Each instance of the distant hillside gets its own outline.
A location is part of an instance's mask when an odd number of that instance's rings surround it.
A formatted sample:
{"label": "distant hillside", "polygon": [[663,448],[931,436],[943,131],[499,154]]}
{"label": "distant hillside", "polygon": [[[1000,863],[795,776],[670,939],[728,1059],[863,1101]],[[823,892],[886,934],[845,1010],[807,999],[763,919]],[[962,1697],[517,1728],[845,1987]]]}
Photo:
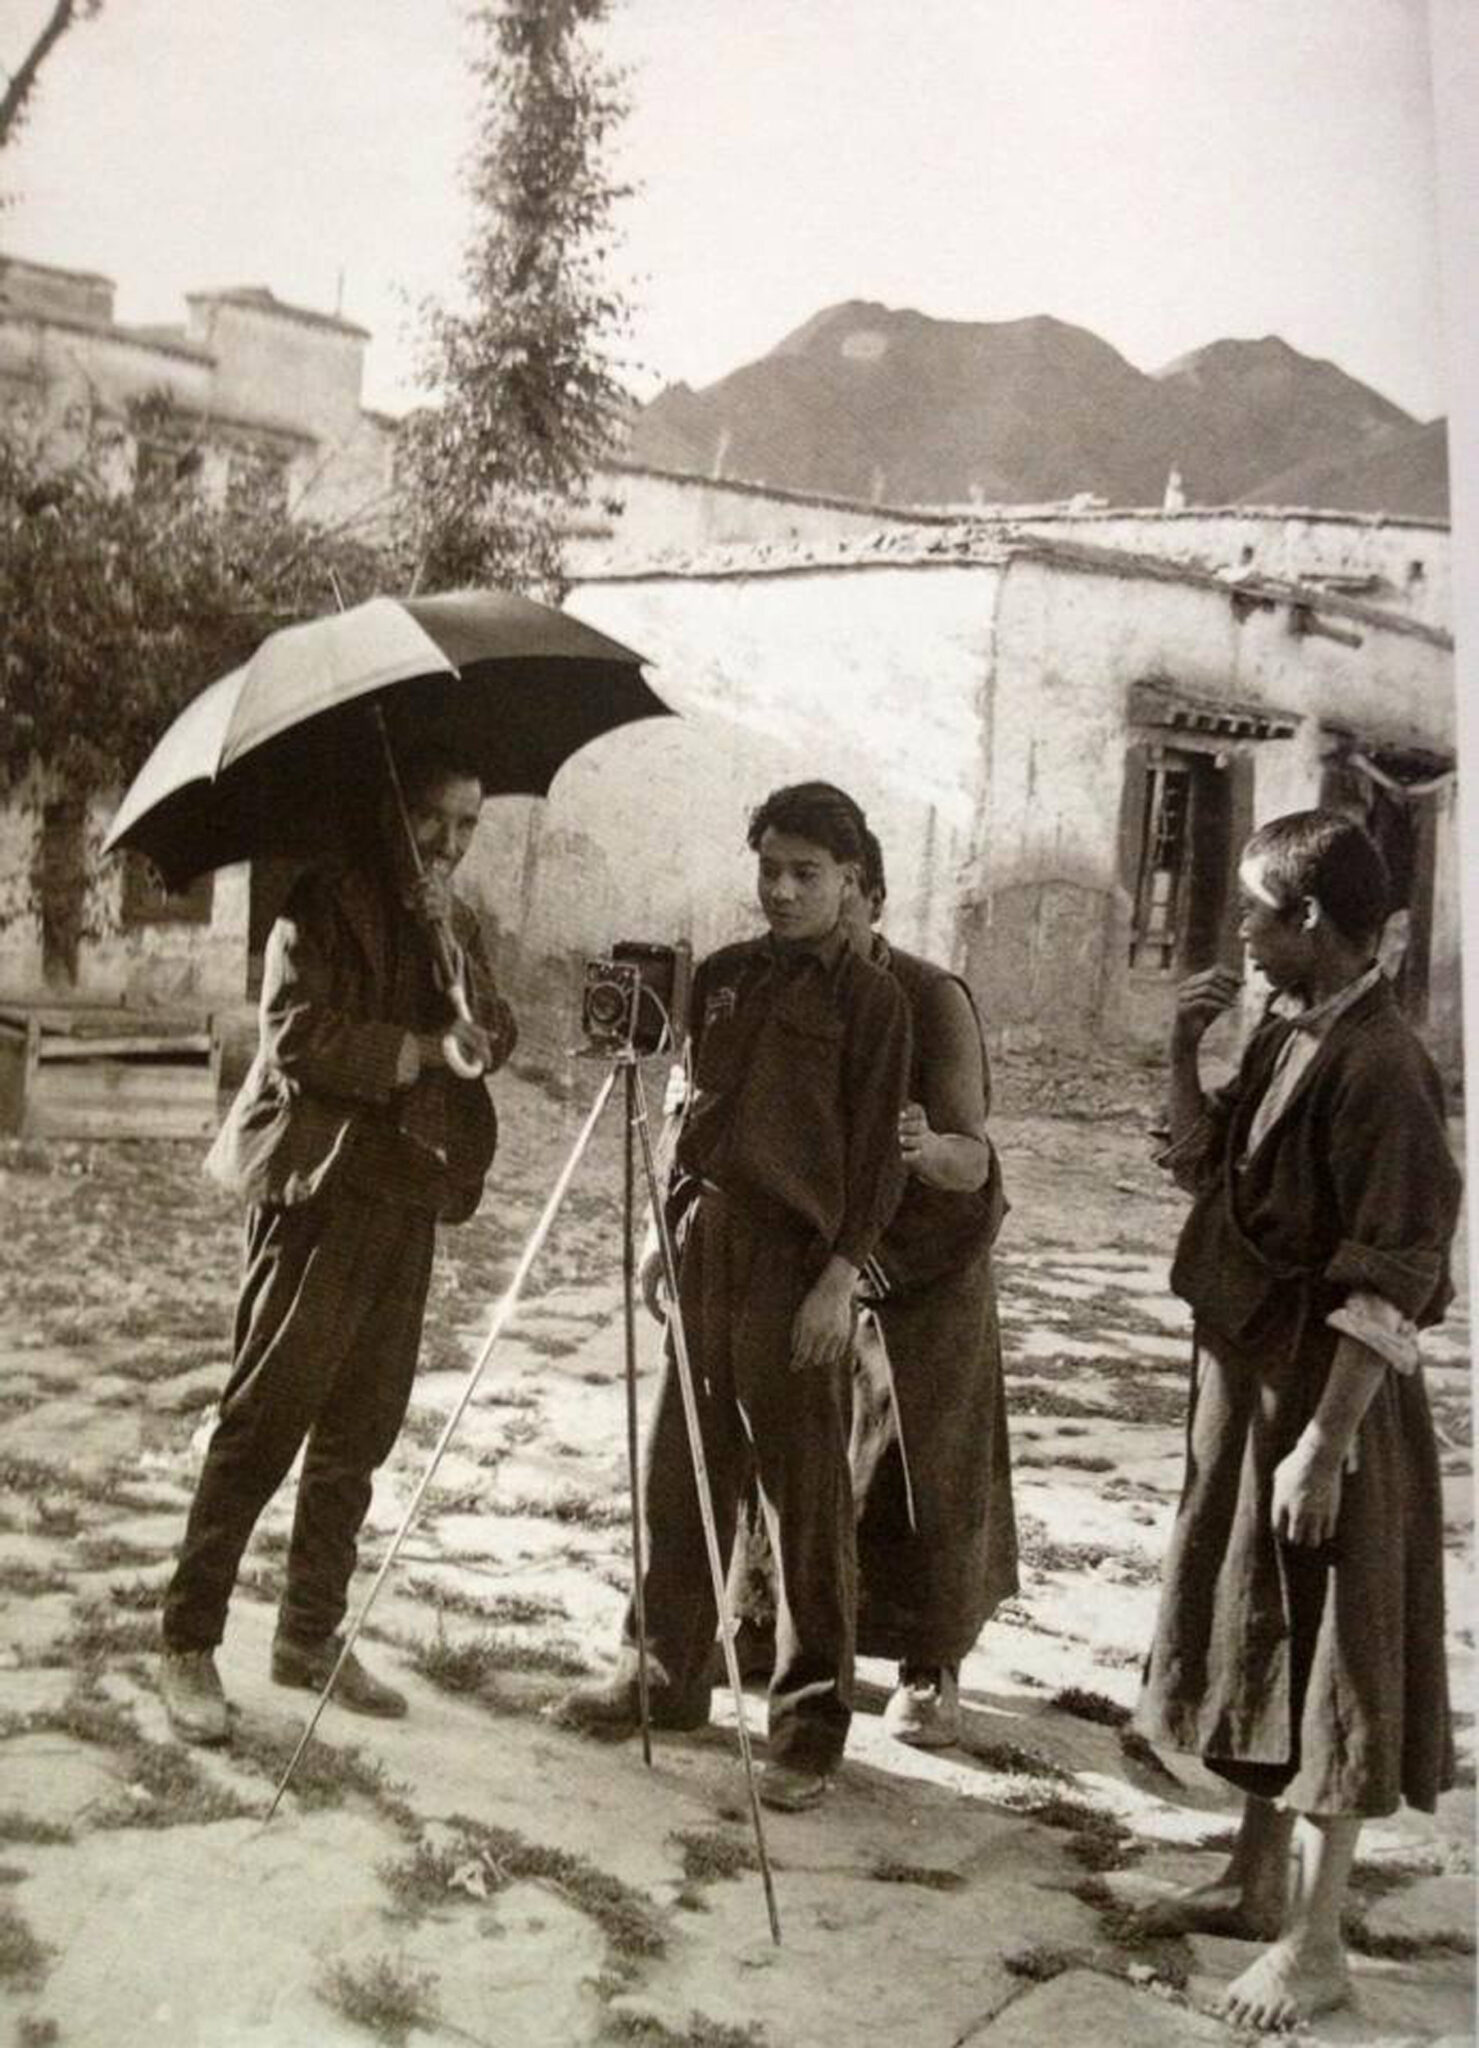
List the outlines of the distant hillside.
{"label": "distant hillside", "polygon": [[1400,513],[1408,517],[1446,520],[1449,515],[1447,433],[1445,420],[1439,419],[1418,426],[1394,427],[1348,458],[1329,461],[1312,460],[1265,481],[1247,495],[1247,502],[1289,506],[1316,505],[1366,513]]}
{"label": "distant hillside", "polygon": [[[821,311],[761,358],[701,390],[673,385],[636,414],[629,450],[631,459],[661,467],[897,505],[1057,500],[1088,492],[1118,504],[1159,504],[1171,466],[1180,470],[1189,503],[1271,502],[1270,486],[1310,465],[1322,465],[1337,489],[1367,455],[1424,431],[1404,412],[1329,363],[1307,358],[1280,340],[1220,341],[1147,376],[1091,332],[1045,316],[1002,323],[943,321],[862,301]],[[1402,497],[1380,509],[1429,516],[1447,500],[1441,449],[1414,442],[1406,460],[1389,464],[1389,486]]]}

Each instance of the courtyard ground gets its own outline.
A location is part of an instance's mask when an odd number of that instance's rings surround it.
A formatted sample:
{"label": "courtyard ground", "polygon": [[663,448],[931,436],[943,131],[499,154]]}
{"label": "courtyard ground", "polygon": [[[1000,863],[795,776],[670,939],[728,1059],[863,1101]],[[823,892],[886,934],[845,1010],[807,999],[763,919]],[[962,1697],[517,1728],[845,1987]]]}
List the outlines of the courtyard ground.
{"label": "courtyard ground", "polygon": [[[331,1708],[272,1824],[262,1814],[310,1702],[271,1686],[266,1666],[293,1489],[274,1502],[254,1538],[220,1664],[239,1715],[229,1751],[188,1752],[170,1740],[152,1675],[158,1604],[225,1368],[240,1219],[200,1175],[198,1145],[14,1143],[0,1151],[0,2029],[26,2048],[338,2048],[367,2040],[707,2048],[1196,2043],[1235,2039],[1209,2009],[1251,1951],[1234,1941],[1139,1941],[1127,1907],[1217,1868],[1235,1812],[1227,1791],[1186,1757],[1154,1754],[1126,1728],[1179,1478],[1188,1339],[1165,1278],[1182,1202],[1148,1161],[1149,1075],[1005,1062],[996,1130],[1013,1204],[998,1250],[1023,1567],[1023,1591],[990,1624],[963,1669],[964,1741],[933,1757],[904,1750],[880,1731],[890,1668],[869,1662],[842,1779],[819,1812],[766,1817],[783,1941],[770,1941],[728,1702],[704,1735],[609,1747],[560,1730],[541,1711],[574,1675],[608,1666],[629,1575],[620,1278],[620,1123],[611,1110],[365,1631],[366,1658],[410,1693],[406,1722],[370,1724]],[[1473,1552],[1468,1324],[1464,1301],[1427,1347],[1449,1524],[1450,1652],[1464,1768],[1435,1818],[1403,1814],[1364,1833],[1351,1931],[1360,2004],[1309,2029],[1316,2040],[1384,2045],[1471,2041],[1474,2027]],[[504,1144],[480,1218],[443,1235],[411,1421],[376,1490],[362,1561],[373,1569],[407,1502],[596,1085],[592,1068],[501,1080]],[[657,1330],[641,1317],[642,1397],[655,1386]],[[762,1755],[763,1697],[746,1709]]]}

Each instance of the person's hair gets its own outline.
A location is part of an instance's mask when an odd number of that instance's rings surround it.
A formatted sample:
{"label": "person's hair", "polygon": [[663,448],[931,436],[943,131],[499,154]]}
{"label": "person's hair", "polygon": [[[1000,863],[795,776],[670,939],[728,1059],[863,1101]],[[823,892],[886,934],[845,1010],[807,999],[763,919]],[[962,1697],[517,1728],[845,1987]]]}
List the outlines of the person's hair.
{"label": "person's hair", "polygon": [[826,849],[837,861],[854,863],[866,874],[868,830],[864,813],[856,801],[834,785],[817,780],[781,787],[770,794],[751,814],[747,834],[747,847],[756,852],[767,829],[800,837]]}
{"label": "person's hair", "polygon": [[1366,831],[1346,814],[1316,809],[1283,815],[1261,826],[1245,844],[1240,865],[1255,870],[1280,914],[1291,912],[1304,898],[1312,898],[1339,933],[1352,944],[1371,944],[1379,935],[1390,906],[1390,879],[1381,853]]}
{"label": "person's hair", "polygon": [[436,745],[423,745],[408,749],[397,757],[397,767],[404,796],[409,804],[433,787],[451,780],[471,780],[484,789],[483,779],[477,768],[458,756],[454,750]]}
{"label": "person's hair", "polygon": [[887,897],[887,890],[883,852],[876,834],[865,825],[862,836],[864,849],[861,882],[863,895],[870,900],[875,916],[880,911]]}

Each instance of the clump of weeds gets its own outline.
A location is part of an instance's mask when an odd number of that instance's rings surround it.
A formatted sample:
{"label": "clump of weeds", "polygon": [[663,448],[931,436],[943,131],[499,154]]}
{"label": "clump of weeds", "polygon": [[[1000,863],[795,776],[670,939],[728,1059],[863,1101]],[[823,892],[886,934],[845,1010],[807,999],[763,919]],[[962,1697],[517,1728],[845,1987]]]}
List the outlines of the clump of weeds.
{"label": "clump of weeds", "polygon": [[600,1926],[612,1957],[632,1961],[664,1954],[667,1938],[657,1911],[647,1896],[579,1855],[529,1841],[516,1831],[454,1815],[448,1822],[455,1842],[438,1849],[422,1843],[403,1863],[381,1867],[380,1875],[402,1911],[414,1918],[458,1893],[483,1901],[519,1880],[539,1882],[566,1899]]}
{"label": "clump of weeds", "polygon": [[960,1872],[936,1866],[919,1865],[888,1858],[880,1858],[873,1863],[867,1873],[870,1879],[878,1882],[913,1886],[938,1891],[952,1891],[964,1888],[968,1881]]}
{"label": "clump of weeds", "polygon": [[499,1676],[515,1672],[564,1677],[584,1676],[591,1668],[585,1659],[560,1644],[530,1643],[492,1632],[462,1643],[453,1642],[440,1631],[429,1641],[409,1645],[407,1653],[413,1668],[445,1692],[477,1696],[495,1695]]}
{"label": "clump of weeds", "polygon": [[317,1988],[322,2001],[394,2048],[403,2048],[413,2030],[435,2028],[440,2018],[434,1974],[411,1971],[382,1955],[358,1970],[340,1962]]}
{"label": "clump of weeds", "polygon": [[1048,1704],[1076,1718],[1101,1725],[1118,1728],[1125,1726],[1131,1720],[1131,1710],[1102,1694],[1076,1686],[1070,1686],[1053,1693]]}
{"label": "clump of weeds", "polygon": [[10,1991],[35,1990],[44,1981],[48,1968],[48,1950],[36,1937],[18,1910],[7,1902],[0,1902],[0,1984]]}

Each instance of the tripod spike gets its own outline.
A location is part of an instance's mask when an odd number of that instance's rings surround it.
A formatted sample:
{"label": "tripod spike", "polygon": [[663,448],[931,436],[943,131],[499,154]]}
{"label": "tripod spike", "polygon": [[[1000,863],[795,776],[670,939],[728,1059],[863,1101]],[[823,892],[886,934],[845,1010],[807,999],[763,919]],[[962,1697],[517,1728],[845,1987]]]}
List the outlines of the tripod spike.
{"label": "tripod spike", "polygon": [[676,1257],[657,1179],[652,1141],[641,1074],[635,1073],[636,1123],[641,1144],[649,1197],[657,1227],[670,1308],[669,1327],[691,1454],[708,1563],[714,1590],[727,1680],[734,1698],[738,1741],[746,1782],[749,1807],[773,1943],[781,1946],[781,1930],[772,1872],[766,1845],[740,1675],[734,1647],[725,1568],[720,1552],[690,1362],[679,1304]]}

